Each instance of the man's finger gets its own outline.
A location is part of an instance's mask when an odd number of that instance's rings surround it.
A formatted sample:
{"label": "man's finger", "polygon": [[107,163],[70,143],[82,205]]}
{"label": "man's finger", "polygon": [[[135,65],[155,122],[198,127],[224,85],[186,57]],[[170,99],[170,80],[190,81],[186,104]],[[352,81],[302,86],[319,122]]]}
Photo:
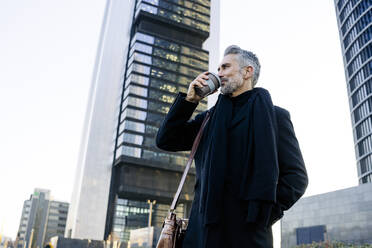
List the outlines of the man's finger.
{"label": "man's finger", "polygon": [[208,85],[206,81],[203,79],[200,78],[196,79],[196,82],[202,83],[201,84],[206,86],[207,85]]}
{"label": "man's finger", "polygon": [[200,88],[204,87],[204,85],[200,82],[196,81],[195,83],[195,87],[196,86]]}
{"label": "man's finger", "polygon": [[200,78],[207,80],[210,78],[208,76],[203,74],[204,75],[200,75]]}

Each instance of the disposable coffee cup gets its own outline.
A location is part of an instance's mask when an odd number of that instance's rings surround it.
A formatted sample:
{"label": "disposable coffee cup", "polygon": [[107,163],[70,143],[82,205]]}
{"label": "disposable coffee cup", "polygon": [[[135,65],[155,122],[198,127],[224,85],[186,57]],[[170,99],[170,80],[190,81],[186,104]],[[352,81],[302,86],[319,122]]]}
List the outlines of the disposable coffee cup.
{"label": "disposable coffee cup", "polygon": [[209,78],[210,79],[206,80],[207,84],[206,86],[199,88],[201,87],[195,87],[195,91],[198,96],[203,97],[204,97],[210,94],[219,88],[221,84],[221,81],[218,75],[212,72],[209,72],[208,75]]}

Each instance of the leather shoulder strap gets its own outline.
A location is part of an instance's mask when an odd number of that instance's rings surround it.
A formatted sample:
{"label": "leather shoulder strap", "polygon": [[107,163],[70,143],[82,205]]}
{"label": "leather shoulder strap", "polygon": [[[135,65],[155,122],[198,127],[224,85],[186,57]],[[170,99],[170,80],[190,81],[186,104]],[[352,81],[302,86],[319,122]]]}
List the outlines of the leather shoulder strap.
{"label": "leather shoulder strap", "polygon": [[170,208],[170,212],[174,212],[175,208],[176,209],[179,198],[186,179],[186,177],[190,168],[195,154],[199,144],[204,128],[209,120],[210,114],[208,110],[204,119],[197,135],[194,141],[191,152],[190,153],[189,158],[184,171],[179,185]]}

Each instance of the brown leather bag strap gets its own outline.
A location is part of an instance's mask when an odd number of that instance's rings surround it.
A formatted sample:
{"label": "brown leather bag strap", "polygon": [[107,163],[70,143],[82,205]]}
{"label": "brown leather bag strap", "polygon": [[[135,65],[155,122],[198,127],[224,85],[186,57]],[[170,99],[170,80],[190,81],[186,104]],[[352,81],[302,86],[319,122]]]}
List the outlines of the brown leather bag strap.
{"label": "brown leather bag strap", "polygon": [[170,208],[170,212],[174,212],[175,208],[176,209],[179,198],[186,179],[186,177],[190,168],[195,154],[199,144],[204,128],[209,120],[210,114],[208,110],[204,119],[197,135],[194,141],[191,152],[190,153],[189,158],[184,171],[179,185]]}

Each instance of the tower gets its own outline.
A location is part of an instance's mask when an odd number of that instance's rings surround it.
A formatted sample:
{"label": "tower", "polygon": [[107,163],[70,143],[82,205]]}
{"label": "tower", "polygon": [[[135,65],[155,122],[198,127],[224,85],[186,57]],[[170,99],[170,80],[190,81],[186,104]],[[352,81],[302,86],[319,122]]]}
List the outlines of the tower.
{"label": "tower", "polygon": [[336,11],[342,50],[345,70],[351,115],[357,163],[358,177],[360,184],[372,182],[372,24],[372,0],[335,0]]}
{"label": "tower", "polygon": [[[219,45],[219,1],[199,0],[144,0],[130,1],[108,0],[106,8],[86,117],[72,200],[66,228],[66,236],[76,238],[103,239],[111,234],[124,241],[128,240],[130,230],[147,226],[149,215],[149,202],[154,202],[151,222],[156,226],[161,225],[168,209],[187,160],[187,153],[172,153],[161,151],[155,147],[154,141],[157,130],[178,92],[185,92],[190,82],[203,71],[217,69]],[[180,214],[188,215],[193,195],[194,171],[191,171],[177,210]],[[196,113],[207,109],[207,102],[202,100],[197,109]]]}

